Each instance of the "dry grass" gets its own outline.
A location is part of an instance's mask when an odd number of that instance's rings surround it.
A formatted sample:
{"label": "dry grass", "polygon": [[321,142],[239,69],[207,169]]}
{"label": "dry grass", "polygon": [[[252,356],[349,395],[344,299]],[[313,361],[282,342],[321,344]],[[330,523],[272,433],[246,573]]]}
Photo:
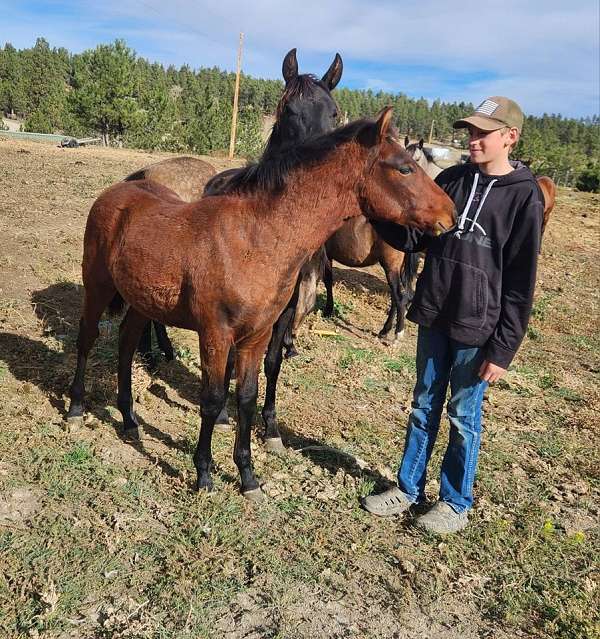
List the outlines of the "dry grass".
{"label": "dry grass", "polygon": [[[0,141],[0,381],[4,397],[0,409],[0,625],[6,637],[381,637],[414,638],[591,637],[598,632],[598,384],[600,341],[598,336],[599,246],[598,196],[561,191],[541,257],[537,299],[529,335],[508,376],[489,393],[472,525],[464,534],[445,540],[417,533],[404,520],[377,520],[358,508],[358,496],[389,481],[400,454],[414,376],[415,329],[409,326],[407,340],[392,351],[375,340],[387,306],[386,287],[378,271],[337,270],[337,318],[331,322],[313,314],[300,339],[301,356],[283,366],[278,412],[292,451],[284,457],[268,457],[254,439],[255,464],[270,499],[261,508],[245,503],[237,492],[237,472],[231,459],[232,435],[215,435],[216,493],[195,495],[191,457],[198,427],[198,370],[195,336],[181,331],[171,331],[180,357],[151,378],[137,367],[134,384],[145,436],[140,447],[120,441],[115,403],[115,334],[98,342],[88,374],[88,423],[77,433],[63,431],[64,395],[74,368],[74,343],[79,312],[81,243],[87,210],[101,189],[157,157],[129,151],[104,149],[61,150],[35,143]],[[440,458],[439,445],[427,491],[434,497]],[[312,328],[338,331],[335,338],[308,332]]]}

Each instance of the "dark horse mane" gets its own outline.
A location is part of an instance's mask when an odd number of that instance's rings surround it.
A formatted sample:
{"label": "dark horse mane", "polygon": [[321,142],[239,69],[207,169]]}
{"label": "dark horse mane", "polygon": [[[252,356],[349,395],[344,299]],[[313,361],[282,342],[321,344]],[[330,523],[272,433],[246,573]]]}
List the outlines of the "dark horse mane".
{"label": "dark horse mane", "polygon": [[274,192],[281,191],[285,185],[289,175],[293,170],[314,165],[322,161],[339,146],[357,138],[367,128],[374,125],[371,119],[360,119],[326,134],[311,139],[299,144],[283,149],[278,152],[263,156],[257,163],[251,164],[239,170],[228,182],[221,193],[241,193]]}

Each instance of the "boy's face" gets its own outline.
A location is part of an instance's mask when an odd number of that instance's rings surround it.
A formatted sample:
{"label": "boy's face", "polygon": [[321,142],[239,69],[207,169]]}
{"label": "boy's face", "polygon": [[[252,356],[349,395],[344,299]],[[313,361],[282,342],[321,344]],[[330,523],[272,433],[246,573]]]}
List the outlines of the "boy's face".
{"label": "boy's face", "polygon": [[491,162],[503,158],[508,158],[512,145],[518,141],[519,134],[517,128],[505,128],[496,130],[491,132],[482,130],[472,125],[468,125],[469,137],[469,149],[471,162],[478,164]]}

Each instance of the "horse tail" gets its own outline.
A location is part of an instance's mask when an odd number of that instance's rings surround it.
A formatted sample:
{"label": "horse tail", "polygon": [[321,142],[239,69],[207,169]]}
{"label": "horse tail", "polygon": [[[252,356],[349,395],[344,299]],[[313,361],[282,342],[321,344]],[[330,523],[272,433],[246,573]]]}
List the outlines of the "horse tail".
{"label": "horse tail", "polygon": [[108,313],[110,317],[114,316],[118,314],[123,310],[124,306],[124,301],[121,295],[117,292],[113,297],[108,307]]}
{"label": "horse tail", "polygon": [[414,253],[409,253],[405,254],[405,258],[402,265],[400,275],[400,282],[402,290],[406,293],[409,302],[412,301],[414,294],[414,289],[420,258],[420,254],[416,252]]}

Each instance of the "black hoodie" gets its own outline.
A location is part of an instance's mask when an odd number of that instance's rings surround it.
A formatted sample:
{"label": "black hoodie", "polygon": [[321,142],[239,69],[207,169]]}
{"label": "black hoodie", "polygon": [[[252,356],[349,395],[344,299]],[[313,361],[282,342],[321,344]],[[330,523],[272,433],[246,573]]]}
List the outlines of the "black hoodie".
{"label": "black hoodie", "polygon": [[376,230],[394,248],[407,252],[427,250],[425,262],[407,318],[418,324],[437,329],[459,342],[472,346],[484,346],[487,360],[504,368],[508,367],[523,339],[532,307],[543,215],[543,197],[532,173],[522,163],[512,163],[515,170],[503,176],[489,176],[480,172],[474,163],[449,168],[438,175],[436,181],[453,200],[459,214],[457,226],[436,238],[389,223],[374,223]]}

